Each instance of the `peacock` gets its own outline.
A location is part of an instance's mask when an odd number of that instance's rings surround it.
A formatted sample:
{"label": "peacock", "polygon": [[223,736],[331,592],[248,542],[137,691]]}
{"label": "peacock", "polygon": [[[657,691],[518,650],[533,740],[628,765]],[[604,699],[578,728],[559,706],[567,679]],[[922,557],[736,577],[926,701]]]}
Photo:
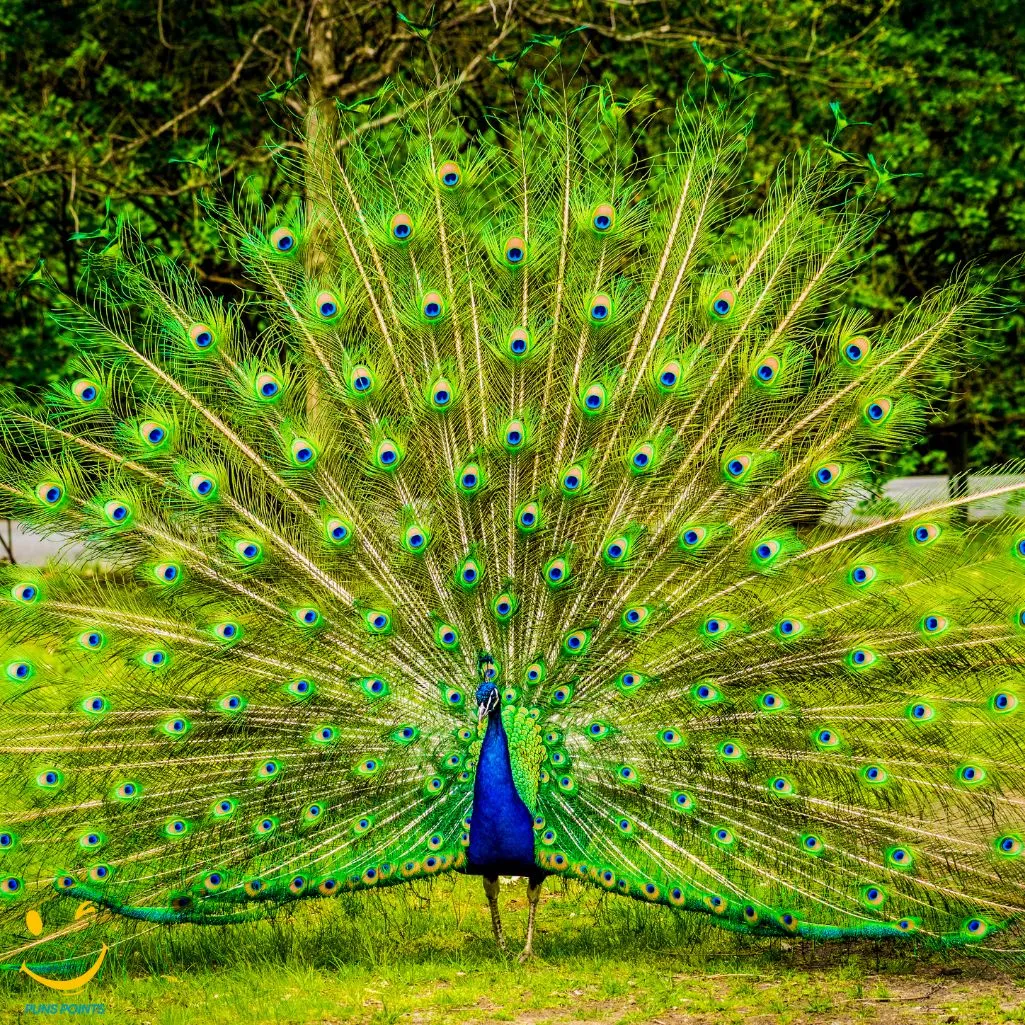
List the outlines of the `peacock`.
{"label": "peacock", "polygon": [[[389,887],[455,872],[481,876],[498,946],[506,950],[498,903],[501,876],[528,878],[527,957],[544,879],[559,877],[755,936],[908,941],[918,947],[1013,948],[1025,910],[1025,683],[1025,521],[1014,510],[1024,481],[1005,470],[973,478],[971,489],[906,503],[880,493],[880,467],[922,433],[931,404],[1005,303],[968,271],[878,324],[858,305],[852,283],[885,207],[883,190],[839,144],[840,117],[825,144],[794,152],[765,183],[756,215],[740,201],[751,118],[738,88],[698,82],[675,106],[535,78],[502,113],[471,129],[439,89],[392,93],[393,112],[319,111],[279,161],[294,199],[269,201],[251,181],[205,210],[253,286],[238,303],[214,297],[187,268],[150,249],[127,217],[110,222],[90,247],[79,294],[53,296],[53,315],[74,353],[67,377],[33,397],[3,396],[0,486],[5,515],[83,547],[77,562],[1,567],[0,922],[16,959],[38,954],[24,927],[83,901],[106,916],[159,925],[247,922],[296,901]],[[1003,513],[976,523],[967,506],[987,500]]]}

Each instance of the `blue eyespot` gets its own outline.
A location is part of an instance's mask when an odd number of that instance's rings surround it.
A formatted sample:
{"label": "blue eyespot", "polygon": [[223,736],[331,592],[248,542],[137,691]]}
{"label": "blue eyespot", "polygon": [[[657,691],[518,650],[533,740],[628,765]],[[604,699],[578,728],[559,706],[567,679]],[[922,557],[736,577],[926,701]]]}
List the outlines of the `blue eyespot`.
{"label": "blue eyespot", "polygon": [[827,467],[820,467],[816,473],[816,477],[819,482],[825,484],[830,482],[833,478],[833,473],[831,469]]}
{"label": "blue eyespot", "polygon": [[437,301],[431,300],[424,305],[424,315],[430,319],[435,319],[441,314],[441,306]]}
{"label": "blue eyespot", "polygon": [[280,228],[272,233],[271,237],[272,243],[279,252],[286,253],[292,250],[295,245],[295,237],[288,229]]}
{"label": "blue eyespot", "polygon": [[312,457],[312,451],[309,447],[301,446],[295,453],[295,458],[298,463],[307,463]]}
{"label": "blue eyespot", "polygon": [[632,462],[635,467],[642,468],[646,466],[649,461],[649,455],[642,451],[636,453],[633,457]]}
{"label": "blue eyespot", "polygon": [[603,321],[608,317],[609,311],[608,305],[600,301],[593,304],[590,311],[591,318],[597,321]]}
{"label": "blue eyespot", "polygon": [[527,348],[527,340],[522,337],[514,337],[510,344],[510,347],[513,352],[517,354],[523,354]]}
{"label": "blue eyespot", "polygon": [[370,388],[371,382],[370,378],[364,374],[358,374],[353,381],[353,386],[357,392],[364,392]]}

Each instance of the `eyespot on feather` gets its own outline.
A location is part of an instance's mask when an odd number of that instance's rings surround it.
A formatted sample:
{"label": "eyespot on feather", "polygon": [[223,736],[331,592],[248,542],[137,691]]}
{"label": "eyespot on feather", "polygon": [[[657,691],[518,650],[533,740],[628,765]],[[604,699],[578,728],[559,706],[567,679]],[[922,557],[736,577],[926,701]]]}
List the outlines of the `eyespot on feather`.
{"label": "eyespot on feather", "polygon": [[314,301],[314,308],[319,318],[325,322],[332,322],[338,319],[343,311],[341,301],[335,293],[330,291],[320,291]]}
{"label": "eyespot on feather", "polygon": [[506,352],[514,359],[521,359],[528,355],[532,346],[532,339],[529,331],[524,327],[515,327],[509,333],[506,342]]}
{"label": "eyespot on feather", "polygon": [[611,322],[614,315],[614,305],[611,296],[606,293],[600,293],[593,296],[587,305],[587,316],[590,323],[594,326],[602,326]]}
{"label": "eyespot on feather", "polygon": [[878,426],[884,424],[889,418],[893,408],[893,404],[890,398],[882,396],[870,400],[863,406],[863,421],[870,426]]}
{"label": "eyespot on feather", "polygon": [[278,253],[284,255],[289,255],[296,251],[298,243],[296,235],[290,228],[282,226],[274,229],[269,236],[270,243],[273,249]]}
{"label": "eyespot on feather", "polygon": [[216,345],[217,339],[215,333],[211,327],[205,323],[196,323],[189,328],[188,335],[191,347],[195,351],[201,353],[211,351]]}
{"label": "eyespot on feather", "polygon": [[713,319],[721,321],[728,319],[734,310],[736,302],[736,297],[734,292],[729,289],[723,289],[713,298],[709,306],[709,312]]}
{"label": "eyespot on feather", "polygon": [[413,236],[414,230],[414,223],[410,215],[402,210],[392,216],[389,223],[389,234],[396,241],[401,243],[406,242]]}
{"label": "eyespot on feather", "polygon": [[82,406],[93,406],[101,397],[101,389],[97,382],[87,378],[81,378],[74,381],[71,388],[72,393]]}
{"label": "eyespot on feather", "polygon": [[503,260],[506,266],[510,268],[516,268],[525,264],[527,261],[528,250],[526,240],[520,236],[512,236],[505,241],[503,248]]}
{"label": "eyespot on feather", "polygon": [[612,204],[606,203],[599,203],[591,210],[590,219],[590,226],[593,231],[599,234],[604,234],[611,230],[614,226],[616,221],[616,209]]}
{"label": "eyespot on feather", "polygon": [[752,372],[752,377],[756,384],[763,386],[771,385],[777,379],[780,369],[780,361],[775,355],[767,355],[757,362]]}
{"label": "eyespot on feather", "polygon": [[855,366],[864,362],[871,350],[871,342],[867,337],[860,335],[841,341],[840,348],[842,357],[848,365]]}
{"label": "eyespot on feather", "polygon": [[461,183],[462,177],[461,169],[457,163],[453,161],[446,161],[438,167],[436,172],[438,180],[445,189],[454,189]]}

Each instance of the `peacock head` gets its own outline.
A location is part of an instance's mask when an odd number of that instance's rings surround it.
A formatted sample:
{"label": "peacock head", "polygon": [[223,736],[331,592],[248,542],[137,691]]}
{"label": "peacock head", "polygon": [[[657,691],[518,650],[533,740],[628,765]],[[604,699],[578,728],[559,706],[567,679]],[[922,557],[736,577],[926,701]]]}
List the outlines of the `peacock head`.
{"label": "peacock head", "polygon": [[498,708],[500,701],[498,690],[494,683],[489,681],[480,684],[477,689],[476,696],[478,707],[478,722],[482,721],[494,710]]}
{"label": "peacock head", "polygon": [[479,652],[477,661],[480,683],[476,691],[476,699],[478,706],[478,722],[482,721],[501,703],[496,683],[497,672],[493,657],[486,652]]}

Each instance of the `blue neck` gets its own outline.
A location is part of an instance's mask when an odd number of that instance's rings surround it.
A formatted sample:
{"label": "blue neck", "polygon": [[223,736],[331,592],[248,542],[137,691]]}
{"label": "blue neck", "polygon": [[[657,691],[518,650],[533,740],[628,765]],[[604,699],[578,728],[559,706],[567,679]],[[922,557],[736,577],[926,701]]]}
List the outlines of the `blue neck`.
{"label": "blue neck", "polygon": [[490,715],[476,771],[469,846],[467,854],[469,872],[486,876],[538,874],[534,855],[533,816],[518,794],[513,779],[507,738],[499,710],[495,709]]}

